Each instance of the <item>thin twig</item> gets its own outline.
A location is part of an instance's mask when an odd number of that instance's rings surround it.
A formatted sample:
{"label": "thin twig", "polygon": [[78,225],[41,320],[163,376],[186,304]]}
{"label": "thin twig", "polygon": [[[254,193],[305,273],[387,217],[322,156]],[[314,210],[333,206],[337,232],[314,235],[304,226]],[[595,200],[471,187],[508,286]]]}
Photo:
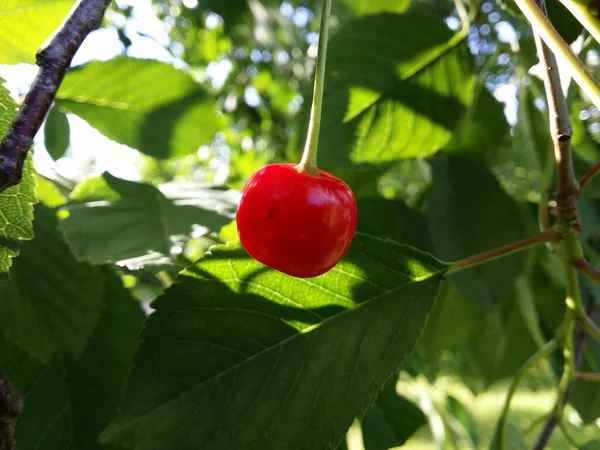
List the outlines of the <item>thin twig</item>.
{"label": "thin twig", "polygon": [[15,390],[2,369],[0,367],[0,450],[16,450],[16,445],[13,433],[13,420],[21,414],[23,406],[23,400],[19,393]]}
{"label": "thin twig", "polygon": [[585,258],[581,257],[573,260],[571,264],[578,272],[587,278],[595,282],[596,283],[600,284],[600,272],[593,267]]}
{"label": "thin twig", "polygon": [[598,163],[590,169],[583,175],[579,181],[580,190],[584,188],[599,172],[600,174],[600,163]]}
{"label": "thin twig", "polygon": [[449,274],[506,256],[519,251],[547,242],[558,241],[563,237],[563,233],[559,230],[551,227],[537,234],[498,248],[475,255],[466,258],[453,263],[446,273]]}
{"label": "thin twig", "polygon": [[[555,57],[537,32],[534,35],[537,51],[543,68],[544,84],[547,98],[551,136],[554,148],[557,178],[557,186],[554,196],[556,203],[555,214],[577,229],[581,228],[577,214],[577,196],[579,189],[573,166],[570,143],[572,135],[572,128],[569,116],[569,109],[562,89],[558,65]],[[546,13],[544,1],[540,0],[539,6],[545,15]]]}
{"label": "thin twig", "polygon": [[570,46],[565,41],[548,20],[535,0],[515,0],[519,8],[531,23],[534,30],[540,34],[544,40],[552,50],[570,69],[571,74],[574,80],[591,100],[593,104],[600,108],[600,85],[591,73],[574,53]]}
{"label": "thin twig", "polygon": [[588,372],[578,372],[577,375],[577,379],[580,380],[596,382],[600,382],[600,373]]}
{"label": "thin twig", "polygon": [[46,44],[37,52],[36,62],[39,67],[38,73],[15,118],[9,128],[0,145],[0,192],[11,186],[18,184],[21,179],[24,161],[34,138],[40,128],[76,52],[89,33],[100,26],[106,10],[111,0],[80,0],[73,8],[67,18]]}
{"label": "thin twig", "polygon": [[[588,334],[586,330],[580,326],[575,336],[573,347],[575,363],[575,368],[578,369],[582,364],[584,352],[588,339]],[[551,416],[546,422],[535,443],[533,450],[543,450],[546,446],[558,422],[557,418],[555,416]],[[593,297],[590,292],[586,291],[585,293],[586,299],[586,312],[587,316],[591,316],[593,314],[595,302]],[[562,403],[562,407],[568,402],[572,392],[574,384],[572,380],[563,396]]]}

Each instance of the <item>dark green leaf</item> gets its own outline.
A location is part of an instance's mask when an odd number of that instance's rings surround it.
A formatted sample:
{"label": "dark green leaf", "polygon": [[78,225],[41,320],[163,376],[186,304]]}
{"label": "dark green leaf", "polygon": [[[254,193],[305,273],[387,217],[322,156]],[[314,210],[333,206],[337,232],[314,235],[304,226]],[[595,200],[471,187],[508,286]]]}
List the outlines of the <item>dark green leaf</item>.
{"label": "dark green leaf", "polygon": [[439,150],[448,142],[471,98],[473,82],[470,53],[461,36],[453,36],[439,17],[418,13],[407,13],[402,15],[384,14],[363,17],[346,24],[331,40],[328,62],[320,140],[320,160],[325,167],[335,167],[348,164],[379,163],[429,155]]}
{"label": "dark green leaf", "polygon": [[20,450],[62,450],[67,448],[91,450],[117,450],[113,445],[99,445],[98,435],[114,415],[125,388],[126,377],[138,342],[143,316],[140,306],[122,286],[121,281],[106,269],[104,301],[106,309],[101,316],[96,329],[86,349],[77,360],[67,356],[57,356],[45,366],[0,336],[0,363],[15,386],[25,397],[25,408],[17,423],[16,432]]}
{"label": "dark green leaf", "polygon": [[[457,260],[513,242],[527,236],[527,230],[519,208],[515,201],[504,192],[493,175],[484,167],[464,158],[439,156],[433,160],[433,183],[430,192],[428,214],[430,235],[438,256],[445,260]],[[458,288],[466,297],[483,305],[489,305],[509,291],[513,283],[525,268],[526,256],[522,254],[515,254],[463,271],[452,276]]]}
{"label": "dark green leaf", "polygon": [[419,347],[426,350],[428,357],[434,358],[444,350],[456,348],[469,341],[472,336],[480,330],[481,324],[484,317],[484,311],[480,306],[464,297],[449,280],[442,284],[438,298],[425,327],[423,334],[419,342]]}
{"label": "dark green leaf", "polygon": [[161,267],[172,265],[171,252],[173,246],[187,239],[200,236],[212,231],[216,231],[233,220],[237,196],[234,192],[210,185],[197,183],[174,183],[162,185],[160,190],[150,185],[122,180],[105,173],[102,178],[87,182],[85,187],[75,192],[78,202],[62,208],[68,212],[68,217],[60,222],[60,227],[77,258],[95,264],[113,262],[134,269],[149,265]]}
{"label": "dark green leaf", "polygon": [[55,105],[50,110],[45,122],[44,133],[44,142],[46,149],[53,159],[56,160],[64,156],[70,142],[70,128],[68,120],[65,114],[59,110]]}
{"label": "dark green leaf", "polygon": [[479,87],[477,97],[471,105],[452,139],[444,149],[450,153],[466,155],[485,164],[496,163],[502,156],[498,150],[509,132],[509,127],[504,114],[504,107],[502,103],[498,102],[490,92],[484,87]]}
{"label": "dark green leaf", "polygon": [[52,210],[41,204],[35,208],[34,232],[36,237],[33,241],[22,244],[20,257],[15,260],[9,280],[0,282],[0,327],[8,337],[22,348],[43,361],[48,362],[57,352],[66,352],[78,355],[84,348],[96,325],[101,312],[103,284],[100,270],[87,264],[77,262],[70,252],[66,243],[56,228],[57,221]]}
{"label": "dark green leaf", "polygon": [[152,60],[141,60],[122,56],[105,62],[95,61],[69,72],[58,93],[56,101],[59,106],[79,116],[109,138],[158,158],[165,158],[185,155],[196,152],[199,146],[212,140],[216,132],[225,126],[223,116],[218,114],[216,104],[193,79],[189,74],[168,64]]}
{"label": "dark green leaf", "polygon": [[396,390],[396,380],[394,376],[379,394],[374,404],[367,411],[361,422],[365,450],[385,450],[403,445],[416,431],[427,423],[426,417],[420,409],[412,402],[399,395]]}
{"label": "dark green leaf", "polygon": [[215,247],[212,257],[205,258],[180,275],[177,282],[153,304],[157,311],[148,320],[121,412],[104,433],[104,439],[139,449],[183,450],[190,449],[314,449],[337,445],[355,417],[361,417],[376,398],[378,391],[412,350],[434,301],[441,275],[446,266],[427,254],[388,240],[357,234],[351,248],[343,262],[323,276],[311,279],[295,279],[265,268],[234,246]]}
{"label": "dark green leaf", "polygon": [[426,251],[432,251],[432,245],[427,232],[427,224],[425,215],[421,212],[407,206],[403,202],[396,200],[389,200],[371,197],[372,198],[359,198],[357,202],[359,213],[357,229],[362,232],[404,243]]}
{"label": "dark green leaf", "polygon": [[581,446],[579,450],[600,450],[600,439],[594,439],[587,442],[582,446]]}
{"label": "dark green leaf", "polygon": [[516,298],[516,290],[504,297],[501,302],[498,302],[481,323],[479,331],[472,339],[470,344],[474,361],[479,367],[488,385],[496,381],[513,375],[531,355],[535,353],[538,349],[523,318],[522,313]]}
{"label": "dark green leaf", "polygon": [[[7,189],[0,194],[0,281],[8,278],[9,269],[12,263],[12,259],[18,255],[22,240],[29,240],[33,238],[33,230],[32,226],[33,216],[33,204],[37,202],[35,171],[30,157],[27,157],[23,170],[21,183]],[[4,136],[16,113],[16,106],[3,84],[4,80],[0,77],[0,137]]]}

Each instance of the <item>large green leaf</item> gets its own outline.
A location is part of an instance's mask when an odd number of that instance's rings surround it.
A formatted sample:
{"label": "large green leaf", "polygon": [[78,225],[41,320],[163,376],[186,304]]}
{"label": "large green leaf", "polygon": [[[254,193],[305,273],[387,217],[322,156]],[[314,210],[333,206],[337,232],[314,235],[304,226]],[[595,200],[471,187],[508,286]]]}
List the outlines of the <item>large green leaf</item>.
{"label": "large green leaf", "polygon": [[471,59],[466,43],[460,35],[453,36],[440,17],[419,13],[408,13],[400,15],[385,13],[358,18],[344,26],[331,40],[328,58],[320,142],[320,162],[326,167],[335,167],[343,164],[378,163],[429,155],[436,152],[447,143],[471,99],[473,83]]}
{"label": "large green leaf", "polygon": [[102,178],[89,180],[84,186],[76,191],[76,197],[80,202],[65,206],[63,210],[68,212],[68,217],[60,222],[60,226],[75,255],[80,259],[95,264],[113,262],[135,269],[148,265],[162,266],[174,264],[170,258],[172,247],[183,240],[202,235],[210,231],[216,231],[233,220],[237,195],[232,191],[205,184],[193,183],[175,183],[162,185],[160,190],[151,185],[121,180],[105,172]]}
{"label": "large green leaf", "polygon": [[[33,239],[33,230],[32,226],[33,216],[33,204],[37,202],[35,172],[30,157],[27,157],[23,170],[21,183],[7,189],[0,194],[0,280],[6,279],[12,262],[12,258],[18,256],[21,241]],[[16,106],[7,89],[3,86],[4,80],[0,77],[0,137],[4,136],[16,113]]]}
{"label": "large green leaf", "polygon": [[479,331],[485,313],[480,306],[464,297],[451,282],[442,284],[438,298],[425,327],[418,347],[425,349],[429,358],[434,359],[444,350],[457,348],[465,343]]}
{"label": "large green leaf", "polygon": [[[436,251],[436,255],[445,260],[457,260],[513,242],[526,237],[527,232],[521,211],[513,199],[504,192],[493,175],[484,167],[465,158],[438,156],[433,160],[433,182],[430,192],[428,214],[430,235]],[[482,304],[488,305],[508,292],[514,281],[525,268],[526,257],[522,254],[515,254],[495,261],[486,263],[453,275],[454,280],[459,290],[467,297]]]}
{"label": "large green leaf", "polygon": [[344,261],[323,276],[311,279],[298,279],[282,275],[257,263],[236,247],[214,248],[213,254],[182,273],[175,284],[153,303],[156,311],[147,322],[120,415],[113,421],[103,435],[106,440],[138,449],[184,450],[189,449],[314,449],[337,445],[355,417],[361,417],[375,399],[379,390],[412,350],[434,301],[441,276],[446,266],[427,254],[388,240],[358,233]]}
{"label": "large green leaf", "polygon": [[516,298],[518,294],[515,290],[503,298],[480,323],[479,331],[472,338],[470,344],[474,361],[480,369],[488,385],[498,380],[513,375],[538,348],[530,333]]}
{"label": "large green leaf", "polygon": [[0,64],[34,63],[36,51],[56,29],[61,23],[73,5],[75,0],[3,0],[0,6]]}
{"label": "large green leaf", "polygon": [[0,335],[0,363],[15,386],[24,396],[25,408],[17,423],[16,432],[20,450],[62,450],[68,448],[91,450],[99,449],[112,450],[117,447],[99,444],[98,435],[114,415],[125,389],[126,378],[138,341],[143,319],[143,314],[139,305],[123,287],[118,277],[106,270],[104,280],[106,287],[104,295],[105,308],[87,348],[77,360],[65,355],[56,356],[46,367]]}
{"label": "large green leaf", "polygon": [[56,103],[68,111],[78,115],[109,138],[155,157],[162,158],[185,155],[196,152],[199,146],[212,140],[216,132],[225,126],[223,116],[218,114],[216,105],[212,99],[189,74],[168,64],[152,60],[141,60],[123,56],[104,62],[91,62],[70,72],[66,77],[57,95]]}
{"label": "large green leaf", "polygon": [[35,210],[34,232],[36,236],[35,240],[23,244],[20,257],[15,260],[9,280],[0,282],[0,327],[8,337],[22,348],[43,361],[49,361],[53,355],[59,352],[67,352],[77,355],[83,350],[96,325],[101,312],[103,283],[100,270],[87,264],[77,262],[70,252],[68,246],[56,228],[57,221],[52,210],[41,204]]}
{"label": "large green leaf", "polygon": [[365,450],[385,450],[403,445],[416,431],[427,423],[426,417],[420,409],[412,402],[399,395],[396,390],[396,379],[392,378],[378,395],[377,399],[361,420],[364,445]]}

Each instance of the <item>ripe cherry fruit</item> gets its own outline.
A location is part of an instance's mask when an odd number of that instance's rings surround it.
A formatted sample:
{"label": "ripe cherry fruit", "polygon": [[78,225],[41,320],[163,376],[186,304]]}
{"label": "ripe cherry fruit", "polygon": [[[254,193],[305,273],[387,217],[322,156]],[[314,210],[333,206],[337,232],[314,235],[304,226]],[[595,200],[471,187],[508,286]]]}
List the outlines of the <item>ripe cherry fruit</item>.
{"label": "ripe cherry fruit", "polygon": [[281,272],[300,278],[315,277],[328,271],[340,260],[348,249],[354,236],[357,224],[357,204],[351,189],[341,180],[317,167],[317,152],[323,96],[326,53],[331,0],[323,0],[318,53],[315,75],[315,86],[307,139],[302,158],[299,164],[271,164],[261,169],[252,176],[244,188],[236,216],[238,232],[242,245],[253,258]]}
{"label": "ripe cherry fruit", "polygon": [[326,272],[336,265],[346,252],[354,236],[357,223],[357,208],[355,198],[350,188],[340,179],[324,171],[320,171],[320,175],[299,171],[294,164],[272,164],[266,166],[254,174],[245,186],[237,213],[237,227],[241,243],[247,252],[256,260],[286,274],[301,278],[315,277]]}

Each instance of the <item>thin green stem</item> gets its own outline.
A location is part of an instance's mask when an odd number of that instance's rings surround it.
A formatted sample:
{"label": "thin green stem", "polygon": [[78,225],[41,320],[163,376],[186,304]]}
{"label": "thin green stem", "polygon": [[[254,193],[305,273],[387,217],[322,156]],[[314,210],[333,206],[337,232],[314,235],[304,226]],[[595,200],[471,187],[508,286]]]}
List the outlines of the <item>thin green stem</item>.
{"label": "thin green stem", "polygon": [[522,12],[531,23],[533,28],[537,32],[552,51],[558,57],[570,68],[572,77],[586,94],[597,108],[600,108],[600,85],[572,51],[569,45],[565,42],[546,17],[534,0],[515,0]]}
{"label": "thin green stem", "polygon": [[460,19],[463,31],[464,30],[468,30],[470,26],[471,22],[471,20],[470,16],[465,7],[462,0],[454,0],[455,7],[457,11],[457,13]]}
{"label": "thin green stem", "polygon": [[529,370],[533,368],[539,361],[548,357],[553,351],[557,349],[557,341],[553,339],[547,343],[526,361],[521,367],[513,379],[509,387],[507,395],[498,425],[497,445],[499,450],[504,450],[504,443],[508,418],[508,413],[510,409],[510,403],[520,383]]}
{"label": "thin green stem", "polygon": [[578,372],[577,375],[577,379],[580,380],[596,382],[600,382],[600,373],[586,372]]}
{"label": "thin green stem", "polygon": [[600,42],[600,21],[589,12],[588,5],[571,0],[560,0],[561,2],[591,35],[596,41]]}
{"label": "thin green stem", "polygon": [[315,72],[314,92],[309,123],[308,134],[301,161],[295,168],[300,172],[305,172],[320,175],[320,172],[317,166],[317,158],[324,88],[327,49],[329,30],[329,22],[332,0],[323,0],[321,18],[317,60]]}
{"label": "thin green stem", "polygon": [[559,343],[562,345],[564,361],[563,366],[563,371],[558,388],[558,394],[552,415],[560,422],[563,409],[565,396],[570,383],[575,378],[575,361],[573,349],[573,335],[575,328],[575,323],[574,318],[571,312],[567,312],[568,318],[562,339]]}
{"label": "thin green stem", "polygon": [[556,228],[552,227],[537,234],[498,248],[488,251],[454,262],[450,267],[446,273],[449,274],[500,258],[550,241],[559,241],[563,236],[563,232]]}
{"label": "thin green stem", "polygon": [[580,446],[575,440],[566,427],[563,420],[558,420],[558,424],[563,434],[566,439],[573,447],[574,448],[580,448]]}

